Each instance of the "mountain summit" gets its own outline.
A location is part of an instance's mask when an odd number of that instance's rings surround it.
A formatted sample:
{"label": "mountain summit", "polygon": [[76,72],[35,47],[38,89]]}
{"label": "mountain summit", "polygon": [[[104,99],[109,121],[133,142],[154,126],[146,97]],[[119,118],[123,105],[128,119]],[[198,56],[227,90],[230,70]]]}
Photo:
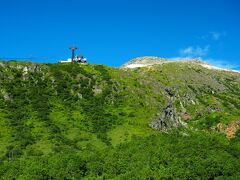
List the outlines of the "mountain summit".
{"label": "mountain summit", "polygon": [[204,61],[200,58],[194,58],[190,59],[188,58],[176,59],[178,60],[163,58],[151,56],[147,56],[145,57],[140,57],[133,59],[121,66],[121,68],[126,69],[131,69],[145,67],[157,65],[161,65],[169,63],[182,63],[199,65],[206,68],[211,69],[226,71],[237,72],[235,73],[240,73],[240,71],[233,70],[224,68],[222,68],[211,65]]}

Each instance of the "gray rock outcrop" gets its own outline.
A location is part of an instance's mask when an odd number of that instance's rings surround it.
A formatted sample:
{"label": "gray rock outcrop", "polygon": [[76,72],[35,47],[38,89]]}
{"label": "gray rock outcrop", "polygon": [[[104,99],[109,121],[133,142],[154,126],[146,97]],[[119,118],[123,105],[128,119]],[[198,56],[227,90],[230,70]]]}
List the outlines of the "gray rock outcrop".
{"label": "gray rock outcrop", "polygon": [[151,128],[163,131],[167,131],[169,129],[176,128],[181,126],[180,120],[172,103],[173,102],[169,102],[167,106],[164,109],[159,118],[152,122],[150,125]]}

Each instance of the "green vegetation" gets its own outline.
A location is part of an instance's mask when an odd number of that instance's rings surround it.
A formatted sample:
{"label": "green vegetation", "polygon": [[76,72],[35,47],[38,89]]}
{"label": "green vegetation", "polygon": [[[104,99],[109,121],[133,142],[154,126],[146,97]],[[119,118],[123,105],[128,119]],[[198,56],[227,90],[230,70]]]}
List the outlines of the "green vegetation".
{"label": "green vegetation", "polygon": [[[11,62],[0,62],[0,179],[161,179],[225,179],[229,178],[240,179],[240,131],[235,131],[235,138],[229,140],[223,132],[217,129],[219,123],[227,126],[233,122],[240,121],[240,74],[209,70],[193,64],[179,64],[173,63],[155,66],[151,68],[141,68],[133,70],[126,70],[97,65],[63,64],[37,64],[26,62],[9,61]],[[178,129],[171,129],[166,133],[150,128],[149,124],[160,117],[169,100],[173,102],[178,116],[184,126]]]}

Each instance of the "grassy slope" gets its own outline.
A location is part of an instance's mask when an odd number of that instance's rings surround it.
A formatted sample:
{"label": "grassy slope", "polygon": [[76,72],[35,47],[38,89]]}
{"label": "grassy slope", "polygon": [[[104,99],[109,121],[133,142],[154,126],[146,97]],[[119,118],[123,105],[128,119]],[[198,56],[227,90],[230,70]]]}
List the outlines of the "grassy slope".
{"label": "grassy slope", "polygon": [[[10,62],[0,66],[0,167],[0,174],[6,178],[18,177],[23,179],[36,178],[78,178],[83,177],[92,179],[99,177],[128,179],[130,177],[143,177],[188,178],[201,177],[210,178],[219,176],[239,176],[237,169],[240,163],[239,154],[240,146],[238,133],[235,139],[229,140],[222,134],[213,130],[218,123],[228,124],[234,121],[240,120],[240,81],[239,74],[205,69],[193,64],[180,64],[172,63],[154,67],[131,70],[125,70],[96,65],[61,64],[47,65],[37,65],[29,63]],[[188,115],[188,128],[170,132],[166,135],[150,128],[149,123],[156,118],[170,100],[173,101],[179,115],[184,121],[184,115]],[[170,89],[171,93],[166,92],[166,88]]]}

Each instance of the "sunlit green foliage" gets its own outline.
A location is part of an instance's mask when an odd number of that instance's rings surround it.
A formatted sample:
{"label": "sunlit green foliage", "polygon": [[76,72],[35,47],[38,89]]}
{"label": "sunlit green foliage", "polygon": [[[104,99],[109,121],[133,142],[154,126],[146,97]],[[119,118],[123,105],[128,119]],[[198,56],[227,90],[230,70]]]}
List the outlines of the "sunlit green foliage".
{"label": "sunlit green foliage", "polygon": [[[101,65],[61,64],[38,64],[13,61],[9,62],[0,62],[0,179],[115,179],[199,179],[228,178],[239,179],[240,159],[240,141],[239,130],[236,134],[236,138],[229,140],[222,133],[215,131],[218,123],[228,124],[232,122],[240,120],[240,81],[239,74],[209,70],[190,64],[178,64],[173,63],[155,67],[130,70],[112,68]],[[170,130],[167,134],[151,129],[148,124],[159,117],[170,100],[172,101],[180,118],[184,121],[184,117],[187,113],[189,119],[185,123],[187,127],[176,130]]]}

